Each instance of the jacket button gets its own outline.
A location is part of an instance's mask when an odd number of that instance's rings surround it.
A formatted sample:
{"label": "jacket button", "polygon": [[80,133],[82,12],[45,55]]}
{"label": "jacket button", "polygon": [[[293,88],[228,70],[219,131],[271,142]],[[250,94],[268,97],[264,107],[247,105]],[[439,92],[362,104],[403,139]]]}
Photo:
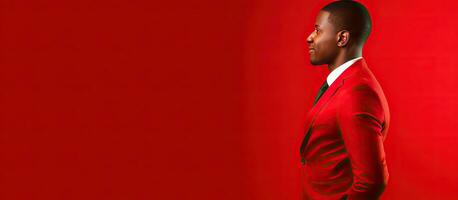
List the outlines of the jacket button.
{"label": "jacket button", "polygon": [[301,161],[302,165],[305,165],[306,163],[305,157],[304,159],[302,156]]}

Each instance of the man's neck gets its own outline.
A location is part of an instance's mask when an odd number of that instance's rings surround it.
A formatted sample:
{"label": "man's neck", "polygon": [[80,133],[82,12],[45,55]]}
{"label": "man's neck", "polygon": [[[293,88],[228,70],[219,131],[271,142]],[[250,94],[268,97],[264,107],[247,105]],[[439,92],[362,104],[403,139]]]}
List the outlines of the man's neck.
{"label": "man's neck", "polygon": [[341,65],[348,61],[362,56],[362,52],[360,49],[359,51],[355,51],[351,53],[345,52],[347,51],[342,51],[337,57],[334,62],[329,64],[328,67],[329,71],[331,72]]}

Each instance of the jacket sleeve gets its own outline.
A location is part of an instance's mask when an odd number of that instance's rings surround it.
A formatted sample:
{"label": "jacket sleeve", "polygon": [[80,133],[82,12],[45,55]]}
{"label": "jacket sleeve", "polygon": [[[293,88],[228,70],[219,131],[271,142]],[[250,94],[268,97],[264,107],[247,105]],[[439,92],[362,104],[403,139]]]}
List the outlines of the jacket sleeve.
{"label": "jacket sleeve", "polygon": [[342,103],[339,108],[338,115],[339,126],[350,161],[353,174],[353,183],[351,189],[348,190],[344,198],[350,200],[371,200],[378,199],[384,190],[388,179],[388,173],[386,165],[383,143],[384,137],[382,133],[385,125],[385,116],[381,100],[375,91],[367,86],[364,85],[351,88],[344,92],[342,98]]}

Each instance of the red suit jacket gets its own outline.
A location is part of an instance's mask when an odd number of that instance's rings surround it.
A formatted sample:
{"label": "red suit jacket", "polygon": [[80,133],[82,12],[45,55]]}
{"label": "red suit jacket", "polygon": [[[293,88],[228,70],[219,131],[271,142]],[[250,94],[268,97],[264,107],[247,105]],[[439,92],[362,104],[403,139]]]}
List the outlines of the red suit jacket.
{"label": "red suit jacket", "polygon": [[384,189],[388,179],[388,175],[383,144],[389,125],[390,118],[388,105],[382,89],[373,74],[368,68],[364,59],[360,59],[342,73],[329,87],[309,113],[306,119],[306,133],[301,146],[302,170],[303,199],[324,200],[344,199],[353,200],[369,200],[378,199]]}

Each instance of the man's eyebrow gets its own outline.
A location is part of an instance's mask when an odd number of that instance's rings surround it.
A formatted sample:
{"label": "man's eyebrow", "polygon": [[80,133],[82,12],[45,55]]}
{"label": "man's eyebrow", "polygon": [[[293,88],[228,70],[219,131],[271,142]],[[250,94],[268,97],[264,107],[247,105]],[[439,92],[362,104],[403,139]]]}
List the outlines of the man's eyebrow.
{"label": "man's eyebrow", "polygon": [[315,27],[316,28],[320,28],[319,25],[315,24],[314,28]]}

